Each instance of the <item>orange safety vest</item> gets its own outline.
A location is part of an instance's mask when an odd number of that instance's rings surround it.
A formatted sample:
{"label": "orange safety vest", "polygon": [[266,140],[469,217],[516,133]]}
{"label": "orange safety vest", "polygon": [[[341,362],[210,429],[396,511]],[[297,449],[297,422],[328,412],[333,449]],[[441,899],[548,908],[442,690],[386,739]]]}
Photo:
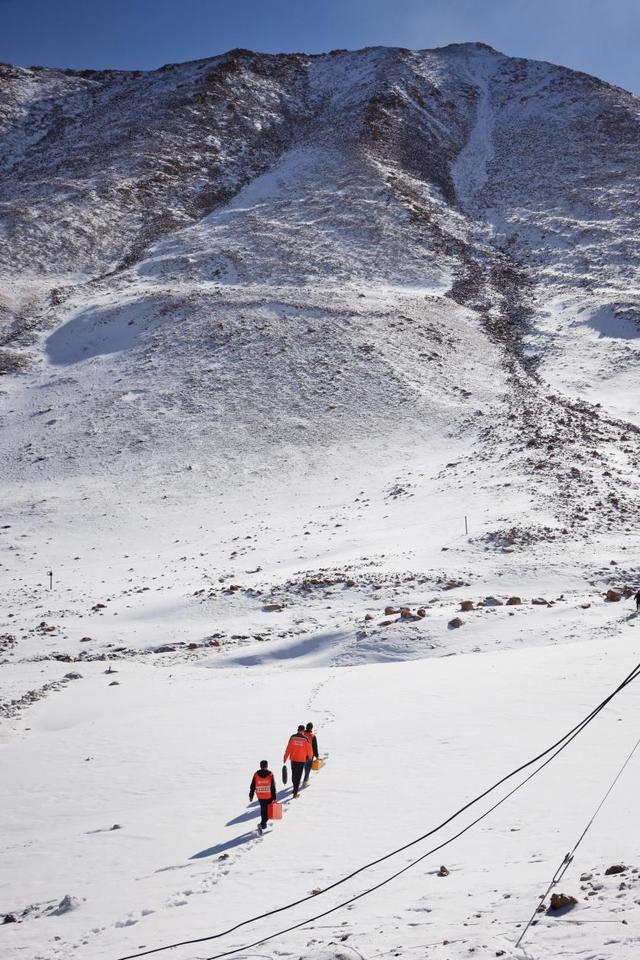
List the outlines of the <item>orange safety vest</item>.
{"label": "orange safety vest", "polygon": [[315,735],[315,731],[311,730],[313,731],[305,731],[305,736],[307,739],[313,750],[313,739]]}
{"label": "orange safety vest", "polygon": [[270,773],[268,777],[264,777],[257,773],[255,775],[255,792],[257,799],[270,799],[272,795],[273,774]]}
{"label": "orange safety vest", "polygon": [[302,733],[296,733],[290,737],[284,759],[290,758],[294,762],[303,762],[308,759],[312,759],[312,753],[311,744],[306,735]]}

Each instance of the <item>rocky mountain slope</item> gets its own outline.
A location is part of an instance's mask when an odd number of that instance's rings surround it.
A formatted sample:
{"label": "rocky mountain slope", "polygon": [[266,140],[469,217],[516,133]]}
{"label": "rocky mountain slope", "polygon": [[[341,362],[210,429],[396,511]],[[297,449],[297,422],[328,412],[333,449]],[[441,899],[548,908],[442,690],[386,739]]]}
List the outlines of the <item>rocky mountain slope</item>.
{"label": "rocky mountain slope", "polygon": [[432,51],[373,49],[316,56],[269,56],[244,51],[146,73],[2,68],[2,159],[0,168],[2,359],[5,376],[3,435],[13,478],[120,472],[144,458],[180,464],[196,460],[215,472],[281,454],[285,461],[335,443],[369,444],[404,432],[420,438],[462,436],[465,450],[481,439],[481,454],[512,458],[514,471],[553,473],[554,499],[566,474],[565,452],[579,469],[571,485],[587,497],[593,480],[610,474],[616,500],[626,504],[628,474],[636,469],[638,405],[631,393],[637,362],[638,102],[628,93],[562,67],[508,58],[482,45],[459,45]]}

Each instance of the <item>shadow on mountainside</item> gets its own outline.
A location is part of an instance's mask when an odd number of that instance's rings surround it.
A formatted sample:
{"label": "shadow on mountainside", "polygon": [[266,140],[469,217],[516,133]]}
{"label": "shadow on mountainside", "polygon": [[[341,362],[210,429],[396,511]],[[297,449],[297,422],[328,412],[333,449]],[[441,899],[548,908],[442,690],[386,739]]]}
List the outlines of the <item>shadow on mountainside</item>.
{"label": "shadow on mountainside", "polygon": [[149,320],[154,317],[154,305],[147,300],[109,309],[97,307],[80,312],[52,333],[47,339],[45,344],[46,354],[51,364],[58,366],[71,365],[93,357],[112,354],[130,349],[149,328]]}

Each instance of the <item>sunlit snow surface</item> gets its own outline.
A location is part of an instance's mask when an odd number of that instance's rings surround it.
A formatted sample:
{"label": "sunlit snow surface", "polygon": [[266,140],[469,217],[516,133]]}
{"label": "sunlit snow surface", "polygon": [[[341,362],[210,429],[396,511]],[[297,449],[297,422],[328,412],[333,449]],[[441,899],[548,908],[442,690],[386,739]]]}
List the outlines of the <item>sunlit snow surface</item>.
{"label": "sunlit snow surface", "polygon": [[[2,960],[114,960],[137,949],[206,935],[316,890],[420,834],[573,726],[629,672],[638,657],[633,601],[607,602],[605,590],[640,587],[638,536],[638,112],[632,95],[562,68],[505,57],[480,45],[430,51],[369,50],[318,57],[235,54],[147,73],[78,74],[2,67],[0,366],[0,532],[3,603],[0,615],[0,910],[20,921],[0,926]],[[632,685],[551,766],[464,837],[359,903],[240,955],[330,960],[400,956],[636,959],[640,934],[640,841],[635,827],[640,759],[632,762],[584,841],[561,889],[580,901],[564,918],[541,917],[519,952],[514,944],[563,855],[571,848],[635,741],[638,692]],[[248,795],[251,774],[264,757],[278,776],[287,736],[311,719],[328,762],[295,804],[285,790],[285,818],[261,839]],[[166,955],[193,960],[240,946],[329,909],[408,863],[409,851],[332,893],[228,937]],[[476,607],[487,596],[523,604]],[[615,862],[627,865],[623,875],[602,877]],[[76,909],[57,910],[68,894]]]}

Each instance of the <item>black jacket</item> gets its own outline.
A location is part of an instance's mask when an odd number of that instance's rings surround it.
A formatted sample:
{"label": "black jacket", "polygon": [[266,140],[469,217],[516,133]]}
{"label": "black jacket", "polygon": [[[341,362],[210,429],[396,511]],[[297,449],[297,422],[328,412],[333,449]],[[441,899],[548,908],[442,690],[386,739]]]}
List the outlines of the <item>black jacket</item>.
{"label": "black jacket", "polygon": [[276,802],[277,796],[275,782],[275,778],[270,770],[258,770],[253,776],[250,787],[250,800],[253,800],[256,789],[256,778],[265,779],[270,776],[272,777],[271,786],[271,800]]}

